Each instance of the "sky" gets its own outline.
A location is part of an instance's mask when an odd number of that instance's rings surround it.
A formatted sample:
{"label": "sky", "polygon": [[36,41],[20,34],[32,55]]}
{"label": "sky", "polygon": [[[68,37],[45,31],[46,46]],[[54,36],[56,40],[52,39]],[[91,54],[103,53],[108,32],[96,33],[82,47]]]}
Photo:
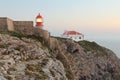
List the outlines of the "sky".
{"label": "sky", "polygon": [[51,34],[55,36],[59,36],[66,30],[75,30],[84,34],[85,35],[85,39],[90,40],[100,40],[104,39],[109,40],[113,39],[114,40],[120,40],[120,35],[119,37],[120,31],[120,0],[14,0],[10,1],[6,0],[0,0],[0,16],[3,17],[8,17],[14,20],[24,20],[35,21],[35,18],[39,12],[43,16],[44,20],[44,29],[45,29],[51,32]]}

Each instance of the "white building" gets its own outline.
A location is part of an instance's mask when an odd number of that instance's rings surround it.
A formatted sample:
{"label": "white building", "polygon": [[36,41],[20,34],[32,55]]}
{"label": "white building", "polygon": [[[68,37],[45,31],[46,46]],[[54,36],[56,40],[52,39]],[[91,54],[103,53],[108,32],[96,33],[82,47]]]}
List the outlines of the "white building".
{"label": "white building", "polygon": [[63,38],[69,38],[75,41],[79,41],[84,40],[84,35],[81,33],[74,31],[65,31],[62,35]]}

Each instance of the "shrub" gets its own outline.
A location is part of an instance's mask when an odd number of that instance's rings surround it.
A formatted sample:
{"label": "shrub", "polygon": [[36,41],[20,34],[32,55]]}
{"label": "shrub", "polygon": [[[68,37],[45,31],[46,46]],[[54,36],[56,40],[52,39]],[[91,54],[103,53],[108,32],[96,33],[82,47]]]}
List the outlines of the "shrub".
{"label": "shrub", "polygon": [[42,69],[42,67],[38,64],[28,64],[25,71],[25,74],[35,78],[36,80],[41,79],[39,80],[43,80],[47,79],[48,76],[46,75]]}
{"label": "shrub", "polygon": [[7,80],[11,80],[13,79],[9,76],[8,75],[4,76]]}
{"label": "shrub", "polygon": [[43,38],[39,36],[31,35],[26,35],[19,32],[10,31],[6,30],[0,30],[0,34],[8,34],[8,35],[17,37],[21,39],[22,37],[35,39],[41,42],[43,42]]}
{"label": "shrub", "polygon": [[8,34],[12,36],[19,37],[17,38],[25,37],[25,35],[17,32],[9,31],[5,30],[7,31],[3,30],[5,31],[1,30],[0,33],[3,34]]}
{"label": "shrub", "polygon": [[4,44],[0,45],[0,48],[8,48],[8,46],[5,42]]}
{"label": "shrub", "polygon": [[67,38],[56,37],[50,36],[57,39],[58,40],[65,40]]}
{"label": "shrub", "polygon": [[77,43],[85,49],[85,51],[91,51],[95,52],[95,55],[93,56],[98,57],[103,56],[107,56],[107,52],[106,52],[105,48],[104,48],[96,43],[95,42],[91,42],[87,41],[83,40],[85,41],[80,41]]}
{"label": "shrub", "polygon": [[26,68],[30,71],[42,73],[44,73],[44,71],[42,69],[41,65],[39,64],[34,65],[36,64],[28,64]]}
{"label": "shrub", "polygon": [[78,44],[80,44],[84,49],[88,51],[92,51],[92,50],[96,51],[100,50],[100,51],[104,49],[96,43],[94,42],[84,41],[86,40],[83,41],[79,41]]}

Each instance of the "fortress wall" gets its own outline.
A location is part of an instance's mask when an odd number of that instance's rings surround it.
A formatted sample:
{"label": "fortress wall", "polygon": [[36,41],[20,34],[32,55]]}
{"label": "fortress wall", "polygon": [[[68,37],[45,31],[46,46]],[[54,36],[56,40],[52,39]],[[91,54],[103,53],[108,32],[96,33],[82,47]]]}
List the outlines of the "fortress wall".
{"label": "fortress wall", "polygon": [[33,21],[15,21],[13,22],[14,26],[16,32],[17,31],[23,34],[32,35],[33,23]]}
{"label": "fortress wall", "polygon": [[33,27],[33,21],[12,21],[11,19],[7,18],[0,18],[0,30],[9,30],[19,32],[26,35],[34,35],[38,37],[40,37],[44,39],[43,41],[45,41],[43,43],[48,45],[49,47],[50,43],[50,33],[46,30],[41,29],[37,27]]}
{"label": "fortress wall", "polygon": [[7,26],[8,30],[13,31],[14,31],[14,29],[13,20],[12,20],[8,18],[7,19]]}
{"label": "fortress wall", "polygon": [[32,26],[33,26],[33,21],[14,21],[14,25],[17,26],[29,26],[27,27]]}
{"label": "fortress wall", "polygon": [[43,38],[45,42],[43,42],[49,46],[50,40],[50,32],[49,32],[46,30],[44,30],[36,27],[33,29],[33,33],[35,36],[42,37]]}
{"label": "fortress wall", "polygon": [[8,30],[8,29],[7,26],[8,28],[7,23],[7,18],[0,18],[0,30]]}
{"label": "fortress wall", "polygon": [[33,22],[31,21],[14,21],[14,25],[15,31],[19,32],[23,34],[30,35],[34,35],[40,37],[42,37],[45,41],[46,42],[48,43],[49,42],[50,34],[47,30],[45,30],[35,27],[33,27]]}

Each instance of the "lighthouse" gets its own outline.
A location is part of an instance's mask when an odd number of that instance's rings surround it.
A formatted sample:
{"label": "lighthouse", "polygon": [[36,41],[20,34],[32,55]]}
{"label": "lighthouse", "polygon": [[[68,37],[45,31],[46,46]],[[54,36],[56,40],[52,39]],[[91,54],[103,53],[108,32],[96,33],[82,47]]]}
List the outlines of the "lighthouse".
{"label": "lighthouse", "polygon": [[41,28],[42,30],[43,26],[43,18],[40,14],[40,12],[36,17],[36,27]]}

